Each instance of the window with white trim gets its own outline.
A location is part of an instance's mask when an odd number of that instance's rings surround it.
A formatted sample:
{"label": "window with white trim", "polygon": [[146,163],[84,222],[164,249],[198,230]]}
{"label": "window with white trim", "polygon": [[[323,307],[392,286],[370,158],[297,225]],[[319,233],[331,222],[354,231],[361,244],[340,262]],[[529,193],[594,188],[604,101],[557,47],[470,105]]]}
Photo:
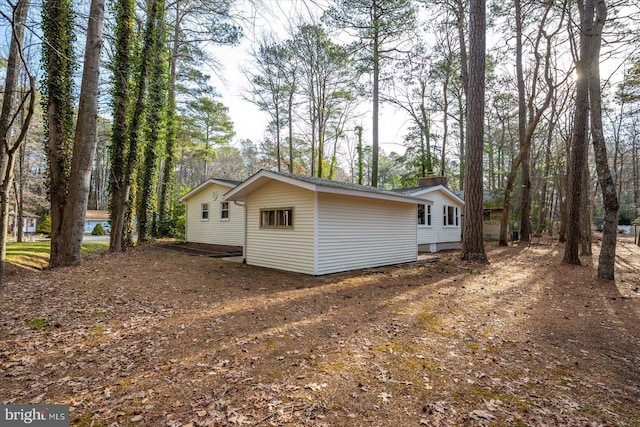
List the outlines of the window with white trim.
{"label": "window with white trim", "polygon": [[418,225],[423,225],[430,226],[432,225],[431,218],[431,205],[418,204]]}
{"label": "window with white trim", "polygon": [[208,221],[209,219],[209,203],[202,203],[201,206],[201,220],[204,221]]}
{"label": "window with white trim", "polygon": [[443,205],[443,225],[448,226],[459,227],[459,211],[458,207],[447,205]]}
{"label": "window with white trim", "polygon": [[229,203],[227,202],[221,202],[220,205],[220,219],[223,220],[227,220],[230,218]]}
{"label": "window with white trim", "polygon": [[293,228],[293,208],[280,208],[276,209],[260,209],[260,228]]}

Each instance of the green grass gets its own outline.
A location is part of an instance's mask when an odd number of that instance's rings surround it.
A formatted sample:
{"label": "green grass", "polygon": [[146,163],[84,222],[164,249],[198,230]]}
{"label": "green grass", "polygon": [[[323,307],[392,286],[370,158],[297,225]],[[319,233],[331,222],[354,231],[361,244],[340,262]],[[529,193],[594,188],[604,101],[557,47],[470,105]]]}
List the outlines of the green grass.
{"label": "green grass", "polygon": [[[20,267],[42,269],[48,264],[50,252],[50,241],[39,241],[35,242],[20,242],[22,243],[11,242],[7,243],[6,257],[6,261]],[[83,255],[87,255],[93,253],[102,251],[108,248],[109,242],[87,242],[82,244],[82,251]]]}

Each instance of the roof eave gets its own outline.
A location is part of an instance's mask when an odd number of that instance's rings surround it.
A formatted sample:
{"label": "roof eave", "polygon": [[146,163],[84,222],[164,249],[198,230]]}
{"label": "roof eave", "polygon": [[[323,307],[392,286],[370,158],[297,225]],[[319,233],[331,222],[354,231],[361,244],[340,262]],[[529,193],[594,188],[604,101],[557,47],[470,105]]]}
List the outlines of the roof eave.
{"label": "roof eave", "polygon": [[231,183],[214,179],[208,179],[186,194],[179,199],[180,202],[183,202],[197,194],[203,190],[210,185],[216,184],[231,188],[236,187]]}

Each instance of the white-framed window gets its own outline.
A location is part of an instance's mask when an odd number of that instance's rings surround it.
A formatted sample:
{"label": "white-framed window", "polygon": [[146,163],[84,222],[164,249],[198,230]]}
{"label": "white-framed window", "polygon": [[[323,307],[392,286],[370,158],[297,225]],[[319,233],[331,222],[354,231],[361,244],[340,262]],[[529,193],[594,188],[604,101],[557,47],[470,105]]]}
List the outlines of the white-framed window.
{"label": "white-framed window", "polygon": [[260,228],[293,228],[293,208],[279,208],[275,209],[260,209]]}
{"label": "white-framed window", "polygon": [[431,218],[431,205],[419,204],[418,205],[418,225],[423,225],[430,226],[432,225]]}
{"label": "white-framed window", "polygon": [[230,216],[229,203],[227,202],[221,202],[220,205],[220,219],[223,220],[229,220]]}
{"label": "white-framed window", "polygon": [[201,206],[201,220],[204,221],[208,221],[209,219],[209,203],[202,203]]}
{"label": "white-framed window", "polygon": [[458,207],[447,205],[443,205],[443,226],[455,227],[459,227],[459,211]]}

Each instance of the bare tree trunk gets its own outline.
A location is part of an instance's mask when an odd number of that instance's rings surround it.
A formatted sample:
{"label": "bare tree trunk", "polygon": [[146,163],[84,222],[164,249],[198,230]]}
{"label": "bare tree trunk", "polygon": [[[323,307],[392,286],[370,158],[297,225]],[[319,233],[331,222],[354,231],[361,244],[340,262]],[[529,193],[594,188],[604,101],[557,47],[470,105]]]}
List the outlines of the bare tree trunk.
{"label": "bare tree trunk", "polygon": [[445,171],[446,161],[446,150],[448,138],[448,119],[449,101],[448,96],[450,73],[450,66],[447,66],[446,76],[443,85],[443,120],[442,127],[443,125],[442,144],[441,150],[440,169],[440,176],[445,176],[446,170]]}
{"label": "bare tree trunk", "polygon": [[102,33],[104,13],[104,0],[92,0],[89,14],[83,72],[74,145],[73,156],[69,181],[69,194],[65,206],[60,239],[60,255],[57,263],[51,267],[81,264],[82,254],[81,250],[90,184],[91,173],[97,142],[97,127],[99,86],[100,58],[102,47]]}
{"label": "bare tree trunk", "polygon": [[466,197],[464,221],[463,226],[462,259],[487,262],[483,239],[483,158],[485,90],[486,14],[486,0],[470,0],[470,28],[469,91],[467,99],[467,105],[468,119],[467,123],[468,131],[467,157],[465,179],[465,191]]}
{"label": "bare tree trunk", "polygon": [[545,213],[547,208],[547,191],[549,182],[550,174],[551,147],[553,139],[554,124],[553,119],[555,118],[556,108],[556,102],[553,100],[551,113],[550,115],[551,119],[548,125],[546,145],[545,148],[545,155],[544,174],[542,180],[542,184],[539,209],[538,214],[538,222],[534,236],[538,237],[542,235],[542,231],[545,227],[546,217]]}
{"label": "bare tree trunk", "polygon": [[[376,187],[378,186],[378,170],[379,166],[378,162],[379,152],[379,70],[380,65],[379,52],[380,47],[378,23],[379,18],[376,14],[374,18],[373,55],[373,108],[372,131],[372,156],[371,179],[371,186]],[[373,10],[377,13],[378,8],[376,5],[377,0],[373,0],[374,2]]]}
{"label": "bare tree trunk", "polygon": [[580,57],[576,64],[576,70],[577,74],[575,107],[571,153],[569,162],[567,206],[567,231],[564,254],[562,263],[581,265],[578,253],[581,235],[581,208],[582,192],[587,190],[583,187],[582,174],[587,165],[588,142],[586,133],[589,104],[588,81],[591,50],[589,41],[593,34],[593,7],[580,7],[581,11],[580,38]]}
{"label": "bare tree trunk", "polygon": [[[9,200],[9,192],[13,184],[16,155],[25,140],[35,108],[36,88],[35,79],[30,73],[23,55],[22,44],[26,19],[30,4],[29,0],[20,0],[14,8],[12,17],[3,16],[11,23],[12,34],[7,61],[3,104],[0,113],[0,177],[1,181],[0,186],[0,287],[3,282],[6,263],[6,239],[8,228]],[[29,99],[28,112],[16,139],[13,145],[10,141],[10,135],[13,122],[18,110],[22,110],[27,98]],[[30,90],[17,107],[16,104],[16,96],[21,66],[24,66],[29,78]],[[15,216],[19,228],[22,228],[22,216]]]}
{"label": "bare tree trunk", "polygon": [[[518,131],[519,149],[522,154],[521,168],[523,193],[522,194],[520,240],[529,241],[528,231],[529,212],[524,210],[531,205],[527,201],[527,197],[530,197],[529,160],[529,147],[525,147],[525,142],[527,131],[527,117],[525,84],[523,66],[522,17],[521,4],[521,0],[515,0],[516,52],[516,72],[518,95]],[[510,194],[509,197],[505,197],[505,209],[508,216],[507,198],[510,205]],[[507,188],[506,192],[512,191],[512,188]],[[500,240],[501,245],[507,243]],[[511,174],[515,174],[515,170],[512,170]],[[533,76],[534,79],[538,76]]]}
{"label": "bare tree trunk", "polygon": [[591,130],[598,178],[602,191],[604,214],[603,236],[598,266],[598,277],[603,279],[614,280],[615,276],[615,259],[619,205],[614,182],[609,166],[605,140],[603,132],[599,62],[602,32],[607,17],[607,8],[604,0],[585,0],[585,11],[595,8],[595,21],[590,47],[592,51],[591,62],[591,72],[589,76],[589,91],[591,103]]}
{"label": "bare tree trunk", "polygon": [[[470,77],[469,72],[470,66],[467,52],[467,48],[465,38],[465,6],[468,2],[461,0],[457,0],[454,6],[455,9],[456,23],[460,53],[460,74],[463,85],[463,97],[466,99],[469,95]],[[466,166],[465,139],[465,121],[468,116],[468,111],[464,103],[459,100],[460,114],[459,122],[460,144],[460,190],[466,190],[466,181],[465,172]]]}
{"label": "bare tree trunk", "polygon": [[581,220],[581,255],[586,256],[592,255],[592,249],[591,245],[592,241],[591,224],[591,210],[589,200],[589,173],[587,168],[583,172],[583,189],[581,196],[581,213],[582,211]]}

